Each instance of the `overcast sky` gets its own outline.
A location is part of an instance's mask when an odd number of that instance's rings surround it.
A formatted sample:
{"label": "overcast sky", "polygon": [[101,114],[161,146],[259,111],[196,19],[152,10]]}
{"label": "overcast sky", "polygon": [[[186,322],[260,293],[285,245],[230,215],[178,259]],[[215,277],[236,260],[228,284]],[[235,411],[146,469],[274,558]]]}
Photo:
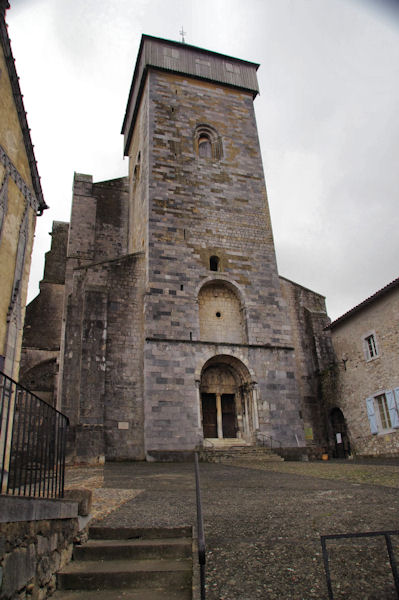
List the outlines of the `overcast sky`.
{"label": "overcast sky", "polygon": [[49,249],[52,220],[69,220],[73,171],[92,174],[95,182],[127,175],[128,163],[123,159],[121,127],[141,33],[177,40],[183,24],[187,43],[262,64],[258,72],[260,92],[255,105],[280,274],[326,296],[329,315],[333,320],[399,275],[398,263],[399,137],[399,0],[195,0],[10,0],[7,21],[46,202],[51,208],[38,219],[32,269],[30,299],[36,295],[43,270],[44,252]]}

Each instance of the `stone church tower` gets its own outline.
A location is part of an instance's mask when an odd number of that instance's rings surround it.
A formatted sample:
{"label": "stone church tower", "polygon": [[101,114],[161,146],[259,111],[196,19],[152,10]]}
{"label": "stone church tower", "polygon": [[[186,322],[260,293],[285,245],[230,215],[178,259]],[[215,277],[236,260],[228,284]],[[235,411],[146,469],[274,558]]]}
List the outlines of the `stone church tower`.
{"label": "stone church tower", "polygon": [[304,447],[306,420],[312,422],[300,393],[287,298],[283,298],[277,267],[253,103],[258,91],[256,72],[259,65],[183,44],[143,35],[136,64],[123,125],[125,155],[129,157],[129,177],[93,184],[91,176],[76,174],[65,273],[65,302],[59,376],[61,408],[71,419],[73,457],[78,460],[157,458],[198,447],[208,438],[215,446],[225,438],[253,443],[260,434],[271,435],[286,447]]}

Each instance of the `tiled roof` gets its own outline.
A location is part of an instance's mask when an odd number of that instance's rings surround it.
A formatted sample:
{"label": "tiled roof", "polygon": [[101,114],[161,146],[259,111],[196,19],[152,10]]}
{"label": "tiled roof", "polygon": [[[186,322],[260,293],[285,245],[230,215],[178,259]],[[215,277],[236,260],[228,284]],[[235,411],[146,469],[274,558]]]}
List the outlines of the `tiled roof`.
{"label": "tiled roof", "polygon": [[398,277],[379,290],[351,309],[330,324],[326,329],[332,329],[336,326],[349,318],[353,315],[383,296],[395,288],[399,286],[399,277]]}

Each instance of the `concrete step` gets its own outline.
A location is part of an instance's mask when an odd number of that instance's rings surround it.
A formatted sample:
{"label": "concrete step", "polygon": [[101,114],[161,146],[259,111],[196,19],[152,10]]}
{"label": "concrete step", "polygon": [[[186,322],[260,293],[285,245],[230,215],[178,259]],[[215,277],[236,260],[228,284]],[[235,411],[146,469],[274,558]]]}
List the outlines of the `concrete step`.
{"label": "concrete step", "polygon": [[145,539],[144,539],[143,538],[122,540],[106,539],[103,540],[91,539],[85,544],[80,546],[75,546],[73,554],[74,560],[88,561],[93,560],[149,559],[172,558],[190,558],[192,555],[192,540],[188,538]]}
{"label": "concrete step", "polygon": [[127,589],[119,590],[115,589],[111,590],[60,590],[51,596],[51,600],[192,600],[192,593],[191,588],[171,591],[163,589],[153,590],[140,590]]}
{"label": "concrete step", "polygon": [[140,539],[158,539],[181,538],[192,538],[192,527],[188,526],[168,528],[144,528],[112,527],[92,526],[89,530],[89,539],[100,539],[104,540],[109,539],[117,540]]}
{"label": "concrete step", "polygon": [[192,581],[192,559],[177,560],[165,559],[163,560],[149,560],[73,561],[57,574],[57,589],[62,590],[109,590],[130,588],[157,589],[162,588],[175,590],[180,589],[191,589]]}

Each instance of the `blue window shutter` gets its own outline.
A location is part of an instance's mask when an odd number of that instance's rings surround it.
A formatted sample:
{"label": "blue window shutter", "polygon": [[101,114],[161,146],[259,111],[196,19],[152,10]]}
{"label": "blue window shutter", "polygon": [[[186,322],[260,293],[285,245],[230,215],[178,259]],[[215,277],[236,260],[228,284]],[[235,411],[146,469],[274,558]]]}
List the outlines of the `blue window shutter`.
{"label": "blue window shutter", "polygon": [[388,408],[391,421],[392,428],[399,428],[399,419],[398,415],[397,408],[393,391],[387,391],[385,394],[387,401]]}
{"label": "blue window shutter", "polygon": [[374,399],[375,398],[371,397],[366,399],[367,411],[371,432],[372,434],[376,434],[378,433],[378,429],[376,417],[374,409]]}
{"label": "blue window shutter", "polygon": [[394,396],[396,401],[396,405],[398,413],[399,415],[399,386],[398,388],[394,388],[393,393],[394,391]]}

